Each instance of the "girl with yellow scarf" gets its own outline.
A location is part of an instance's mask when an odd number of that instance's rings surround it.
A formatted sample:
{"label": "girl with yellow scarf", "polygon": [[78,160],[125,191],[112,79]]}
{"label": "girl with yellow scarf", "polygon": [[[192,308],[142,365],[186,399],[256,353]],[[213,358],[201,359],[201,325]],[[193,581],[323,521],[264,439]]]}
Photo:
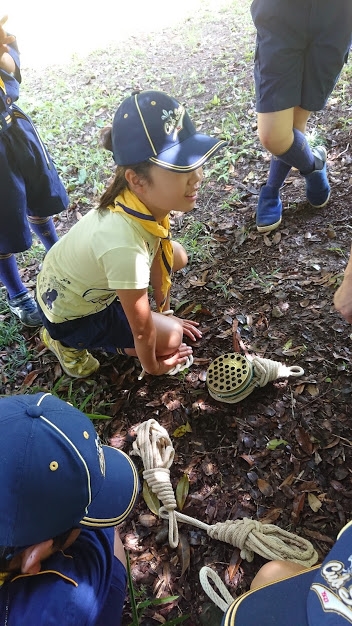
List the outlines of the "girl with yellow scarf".
{"label": "girl with yellow scarf", "polygon": [[[170,310],[170,292],[172,272],[179,270],[187,264],[187,254],[182,246],[171,239],[169,213],[174,211],[186,213],[194,209],[203,175],[202,165],[223,146],[225,142],[197,132],[183,106],[173,98],[162,92],[144,91],[126,98],[116,111],[112,127],[104,132],[104,146],[112,150],[117,167],[114,180],[102,196],[99,207],[88,212],[46,255],[37,283],[37,298],[44,327],[41,336],[45,346],[56,355],[65,373],[76,378],[88,376],[99,367],[99,362],[88,351],[96,349],[138,357],[145,372],[155,376],[178,372],[192,363],[192,348],[184,342],[184,336],[194,342],[201,337],[197,322],[176,317]],[[151,286],[155,305],[152,311],[149,295]]]}

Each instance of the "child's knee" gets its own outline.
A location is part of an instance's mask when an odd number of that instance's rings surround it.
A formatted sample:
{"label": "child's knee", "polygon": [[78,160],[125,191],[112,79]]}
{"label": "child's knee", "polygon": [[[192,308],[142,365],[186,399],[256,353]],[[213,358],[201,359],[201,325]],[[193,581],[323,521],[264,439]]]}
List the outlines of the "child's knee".
{"label": "child's knee", "polygon": [[174,253],[174,260],[173,269],[174,271],[178,271],[187,265],[188,261],[188,256],[185,249],[184,248],[180,243],[176,241],[172,241]]}
{"label": "child's knee", "polygon": [[181,323],[173,315],[165,316],[159,313],[152,313],[154,322],[157,332],[157,338],[156,351],[158,355],[165,355],[173,353],[178,349],[182,342],[183,338],[183,328]]}
{"label": "child's knee", "polygon": [[251,589],[257,589],[257,588],[283,579],[287,577],[292,576],[308,569],[303,566],[293,562],[288,561],[274,560],[276,561],[271,561],[262,566],[253,580],[251,584]]}

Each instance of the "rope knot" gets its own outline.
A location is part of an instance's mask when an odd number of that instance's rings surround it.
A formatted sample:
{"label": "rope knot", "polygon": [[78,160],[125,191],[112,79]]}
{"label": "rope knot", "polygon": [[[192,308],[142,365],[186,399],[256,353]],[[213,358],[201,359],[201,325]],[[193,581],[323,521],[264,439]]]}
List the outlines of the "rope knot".
{"label": "rope knot", "polygon": [[228,520],[223,523],[219,522],[209,528],[208,534],[212,537],[228,543],[239,548],[241,557],[249,562],[253,560],[254,555],[253,551],[248,544],[248,537],[255,531],[262,532],[263,526],[259,521],[247,518],[236,520]]}
{"label": "rope knot", "polygon": [[170,480],[170,470],[167,468],[153,468],[144,470],[143,475],[144,478],[153,492],[157,495],[158,499],[163,503],[167,510],[171,511],[176,509],[177,505],[173,489]]}
{"label": "rope knot", "polygon": [[255,375],[258,380],[256,381],[259,386],[262,387],[266,386],[268,383],[277,379],[279,370],[280,363],[267,359],[255,356],[253,359],[253,367]]}

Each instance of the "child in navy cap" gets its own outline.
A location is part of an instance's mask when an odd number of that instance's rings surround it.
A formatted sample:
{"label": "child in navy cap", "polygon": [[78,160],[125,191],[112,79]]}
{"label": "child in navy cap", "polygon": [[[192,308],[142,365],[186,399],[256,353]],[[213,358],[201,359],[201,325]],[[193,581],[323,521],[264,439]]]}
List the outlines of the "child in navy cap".
{"label": "child in navy cap", "polygon": [[352,624],[352,521],[341,530],[334,546],[321,565],[307,568],[292,562],[276,561],[270,562],[263,566],[253,581],[249,592],[238,597],[225,613],[222,626],[346,626]]}
{"label": "child in navy cap", "polygon": [[[112,353],[123,352],[129,356],[137,356],[146,372],[155,375],[177,372],[192,364],[192,348],[183,342],[184,335],[194,341],[201,336],[196,322],[177,318],[170,310],[171,273],[184,267],[187,261],[186,252],[180,244],[171,240],[169,217],[171,210],[186,213],[194,209],[203,176],[202,165],[223,146],[225,142],[197,132],[183,105],[165,93],[151,90],[138,93],[126,98],[116,111],[112,127],[105,135],[105,146],[112,150],[117,167],[114,181],[102,196],[98,210],[94,209],[84,216],[47,254],[37,281],[37,296],[44,326],[41,336],[44,343],[58,358],[64,371],[69,375],[78,378],[88,376],[99,367],[99,362],[87,351],[100,348]],[[150,309],[148,286],[152,286],[156,311]]]}
{"label": "child in navy cap", "polygon": [[136,469],[130,458],[121,451],[111,447],[102,445],[90,420],[70,405],[47,393],[0,398],[0,623],[9,626],[46,626],[50,624],[61,626],[119,626],[125,597],[126,577],[125,557],[121,541],[115,527],[126,519],[133,507],[138,493],[138,478]]}
{"label": "child in navy cap", "polygon": [[272,154],[268,179],[260,192],[256,215],[257,231],[262,232],[271,231],[278,227],[282,218],[282,202],[280,196],[280,190],[292,166],[296,168],[304,178],[307,199],[311,206],[318,208],[326,206],[330,196],[330,189],[326,169],[327,152],[324,146],[310,147],[305,136],[307,122],[311,112],[323,109],[348,56],[351,42],[352,26],[352,0],[252,0],[251,11],[257,34],[254,71],[256,96],[256,107],[258,115],[258,133],[262,145]]}
{"label": "child in navy cap", "polygon": [[38,236],[47,251],[58,239],[51,216],[67,208],[69,200],[52,161],[31,120],[14,104],[18,99],[21,80],[19,54],[15,38],[7,34],[3,27],[8,17],[3,17],[0,21],[0,247],[0,281],[6,286],[9,309],[27,326],[39,326],[41,322],[36,303],[21,280],[15,254],[26,250],[32,246],[31,229]]}

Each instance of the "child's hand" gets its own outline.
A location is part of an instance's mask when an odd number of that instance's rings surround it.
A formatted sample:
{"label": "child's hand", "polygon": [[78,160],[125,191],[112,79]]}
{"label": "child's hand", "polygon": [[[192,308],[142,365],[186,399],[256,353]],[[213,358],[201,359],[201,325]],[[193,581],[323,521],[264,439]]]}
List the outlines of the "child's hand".
{"label": "child's hand", "polygon": [[347,322],[352,323],[352,274],[346,272],[342,283],[335,293],[334,298],[334,304],[337,311],[345,318]]}
{"label": "child's hand", "polygon": [[201,338],[202,336],[201,331],[196,327],[200,324],[199,323],[192,320],[187,320],[180,318],[175,318],[180,322],[183,328],[183,334],[191,339],[191,341],[196,341],[196,340]]}
{"label": "child's hand", "polygon": [[162,375],[167,373],[178,365],[182,365],[186,362],[188,358],[192,353],[192,348],[186,344],[182,343],[174,354],[161,357],[158,357],[157,360],[159,364],[159,370],[157,375]]}
{"label": "child's hand", "polygon": [[3,27],[3,26],[6,22],[8,18],[8,16],[4,15],[0,20],[0,57],[6,52],[8,52],[8,44],[13,43],[11,42],[15,41],[15,37],[7,34]]}

